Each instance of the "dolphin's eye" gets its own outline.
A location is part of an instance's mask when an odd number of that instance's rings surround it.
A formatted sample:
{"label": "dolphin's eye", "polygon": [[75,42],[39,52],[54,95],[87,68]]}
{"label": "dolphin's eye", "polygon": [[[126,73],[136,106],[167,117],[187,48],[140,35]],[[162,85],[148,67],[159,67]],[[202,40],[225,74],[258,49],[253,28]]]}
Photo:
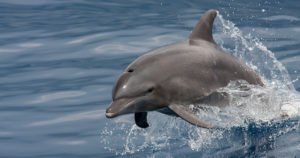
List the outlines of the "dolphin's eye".
{"label": "dolphin's eye", "polygon": [[147,92],[150,93],[155,89],[152,87],[148,89]]}
{"label": "dolphin's eye", "polygon": [[129,69],[128,72],[133,72],[134,70],[133,69]]}

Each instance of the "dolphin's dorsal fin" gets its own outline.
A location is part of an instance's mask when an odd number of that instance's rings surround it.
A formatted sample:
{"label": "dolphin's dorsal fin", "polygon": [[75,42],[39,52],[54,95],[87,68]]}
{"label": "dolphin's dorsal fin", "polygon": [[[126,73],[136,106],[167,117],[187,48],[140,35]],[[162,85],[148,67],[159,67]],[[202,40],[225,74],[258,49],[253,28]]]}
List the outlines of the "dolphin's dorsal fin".
{"label": "dolphin's dorsal fin", "polygon": [[194,28],[189,38],[190,42],[190,43],[194,43],[191,41],[199,39],[202,39],[210,42],[215,43],[212,34],[212,29],[214,20],[217,14],[217,11],[212,9],[210,10],[209,10],[202,16],[200,20]]}
{"label": "dolphin's dorsal fin", "polygon": [[188,122],[193,125],[204,128],[213,128],[213,126],[204,122],[200,120],[199,119],[195,114],[188,109],[189,108],[182,105],[178,105],[175,104],[171,105],[168,107],[180,117],[184,120]]}

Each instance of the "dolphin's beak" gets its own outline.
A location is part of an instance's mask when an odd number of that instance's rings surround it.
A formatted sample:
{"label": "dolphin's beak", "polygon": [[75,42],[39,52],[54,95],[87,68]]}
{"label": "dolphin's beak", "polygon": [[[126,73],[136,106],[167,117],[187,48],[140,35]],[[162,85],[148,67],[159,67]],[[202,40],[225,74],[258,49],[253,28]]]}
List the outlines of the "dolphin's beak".
{"label": "dolphin's beak", "polygon": [[106,117],[109,118],[113,118],[123,114],[126,114],[134,112],[134,108],[133,103],[134,105],[135,99],[133,98],[124,98],[120,99],[113,101],[107,109],[106,112]]}
{"label": "dolphin's beak", "polygon": [[[115,117],[115,113],[106,112],[106,114],[105,114],[107,118],[111,118]],[[107,109],[107,111],[108,111],[108,110]]]}

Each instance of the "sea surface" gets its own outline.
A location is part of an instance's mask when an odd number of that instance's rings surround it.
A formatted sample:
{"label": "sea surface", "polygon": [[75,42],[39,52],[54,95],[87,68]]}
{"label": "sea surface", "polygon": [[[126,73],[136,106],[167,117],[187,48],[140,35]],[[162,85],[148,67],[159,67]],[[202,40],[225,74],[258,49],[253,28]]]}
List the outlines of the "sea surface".
{"label": "sea surface", "polygon": [[[283,157],[300,158],[300,8],[300,1],[272,0],[214,0],[156,0],[145,1],[133,0],[21,0],[0,0],[0,158],[42,158],[141,157],[196,157]],[[134,126],[133,115],[127,115],[114,119],[106,119],[105,110],[111,101],[111,93],[114,82],[128,64],[138,57],[153,49],[169,44],[186,40],[194,26],[205,11],[212,8],[219,11],[214,26],[214,38],[220,46],[255,69],[263,78],[266,87],[251,86],[244,83],[248,90],[241,89],[233,82],[222,90],[233,96],[232,106],[224,109],[205,107],[199,116],[204,117],[223,128],[210,130],[194,127],[180,119],[155,112],[151,112],[148,120],[151,126],[145,130]]]}

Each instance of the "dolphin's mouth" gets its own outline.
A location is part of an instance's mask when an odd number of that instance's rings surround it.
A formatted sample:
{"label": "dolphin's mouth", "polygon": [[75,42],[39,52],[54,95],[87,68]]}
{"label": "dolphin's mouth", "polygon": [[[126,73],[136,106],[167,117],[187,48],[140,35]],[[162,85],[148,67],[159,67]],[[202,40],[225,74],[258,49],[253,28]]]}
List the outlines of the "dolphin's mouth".
{"label": "dolphin's mouth", "polygon": [[134,111],[134,107],[133,105],[135,101],[135,98],[124,98],[120,99],[113,101],[110,105],[106,110],[106,114],[105,114],[107,118],[112,118],[116,117],[120,115],[131,113],[135,112]]}
{"label": "dolphin's mouth", "polygon": [[105,114],[107,118],[111,118],[115,117],[115,113],[109,113],[105,112],[107,113]]}

